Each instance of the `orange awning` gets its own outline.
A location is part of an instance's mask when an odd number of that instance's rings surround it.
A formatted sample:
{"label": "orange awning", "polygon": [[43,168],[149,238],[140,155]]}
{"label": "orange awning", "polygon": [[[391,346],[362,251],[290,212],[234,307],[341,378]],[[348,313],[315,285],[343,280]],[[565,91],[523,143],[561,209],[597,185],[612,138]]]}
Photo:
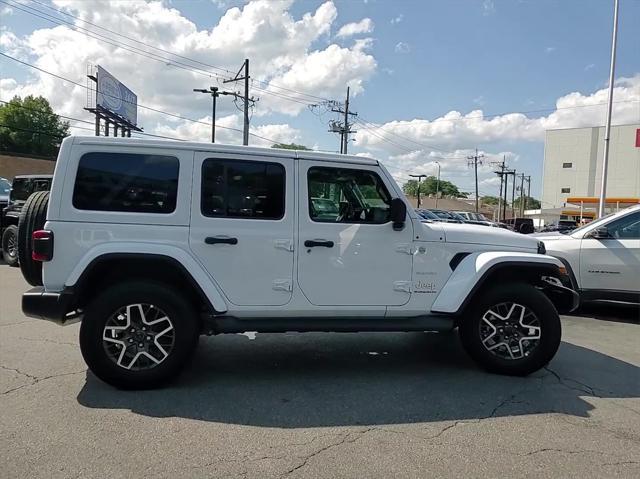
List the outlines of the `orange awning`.
{"label": "orange awning", "polygon": [[[607,197],[606,200],[606,204],[640,204],[640,198],[628,197]],[[578,204],[582,203],[585,204],[599,204],[599,197],[569,197],[566,201],[567,203]]]}

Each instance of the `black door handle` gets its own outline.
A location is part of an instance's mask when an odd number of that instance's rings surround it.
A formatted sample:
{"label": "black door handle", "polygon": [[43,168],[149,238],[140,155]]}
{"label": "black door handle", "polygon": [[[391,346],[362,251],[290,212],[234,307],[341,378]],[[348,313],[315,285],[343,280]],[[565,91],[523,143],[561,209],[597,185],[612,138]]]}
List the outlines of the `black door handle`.
{"label": "black door handle", "polygon": [[238,243],[238,239],[233,237],[206,237],[205,239],[205,243],[209,245],[216,244],[226,244],[235,245]]}
{"label": "black door handle", "polygon": [[333,241],[323,240],[307,240],[303,243],[305,247],[315,247],[317,246],[331,248],[335,245]]}

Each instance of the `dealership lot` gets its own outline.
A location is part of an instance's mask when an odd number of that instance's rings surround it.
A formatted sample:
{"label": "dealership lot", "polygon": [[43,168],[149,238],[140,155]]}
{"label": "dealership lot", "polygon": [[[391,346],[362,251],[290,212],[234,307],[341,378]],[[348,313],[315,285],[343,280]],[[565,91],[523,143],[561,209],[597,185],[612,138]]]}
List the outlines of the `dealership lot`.
{"label": "dealership lot", "polygon": [[146,392],[119,392],[103,384],[87,372],[77,345],[78,324],[64,328],[23,317],[20,308],[20,295],[27,287],[18,269],[0,264],[0,455],[4,477],[128,477],[135,475],[163,477],[408,477],[446,476],[581,477],[636,477],[640,476],[640,327],[637,308],[592,307],[578,316],[563,316],[564,340],[559,352],[547,369],[525,379],[489,375],[477,369],[461,350],[456,334],[337,334],[237,335],[202,338],[195,361],[179,382],[166,389]]}

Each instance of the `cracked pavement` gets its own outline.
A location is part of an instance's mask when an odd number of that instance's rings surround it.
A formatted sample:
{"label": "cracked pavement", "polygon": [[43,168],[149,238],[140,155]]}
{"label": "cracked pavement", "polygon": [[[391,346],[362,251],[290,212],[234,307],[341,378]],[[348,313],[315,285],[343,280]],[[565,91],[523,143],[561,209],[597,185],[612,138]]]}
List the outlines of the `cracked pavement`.
{"label": "cracked pavement", "polygon": [[490,375],[478,370],[462,351],[456,334],[304,334],[203,337],[193,363],[177,383],[161,391],[121,392],[108,387],[87,372],[77,345],[78,325],[64,327],[25,318],[20,311],[20,294],[28,288],[18,271],[0,263],[0,461],[3,477],[29,478],[106,477],[324,478],[521,477],[640,477],[640,316],[637,309],[602,307],[563,319],[564,341],[556,358],[544,369],[525,379]]}

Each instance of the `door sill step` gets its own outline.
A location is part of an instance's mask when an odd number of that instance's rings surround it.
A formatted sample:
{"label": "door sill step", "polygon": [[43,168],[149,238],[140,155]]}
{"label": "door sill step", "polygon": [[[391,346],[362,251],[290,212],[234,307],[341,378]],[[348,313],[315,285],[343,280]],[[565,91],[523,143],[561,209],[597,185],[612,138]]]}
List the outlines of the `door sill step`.
{"label": "door sill step", "polygon": [[204,319],[204,334],[215,334],[252,332],[269,333],[302,332],[400,332],[423,331],[451,331],[454,327],[454,317],[450,315],[425,315],[410,317],[395,317],[377,318],[355,317],[339,317],[323,318],[317,317],[273,318],[239,318],[232,316],[221,315],[223,316],[209,316]]}

